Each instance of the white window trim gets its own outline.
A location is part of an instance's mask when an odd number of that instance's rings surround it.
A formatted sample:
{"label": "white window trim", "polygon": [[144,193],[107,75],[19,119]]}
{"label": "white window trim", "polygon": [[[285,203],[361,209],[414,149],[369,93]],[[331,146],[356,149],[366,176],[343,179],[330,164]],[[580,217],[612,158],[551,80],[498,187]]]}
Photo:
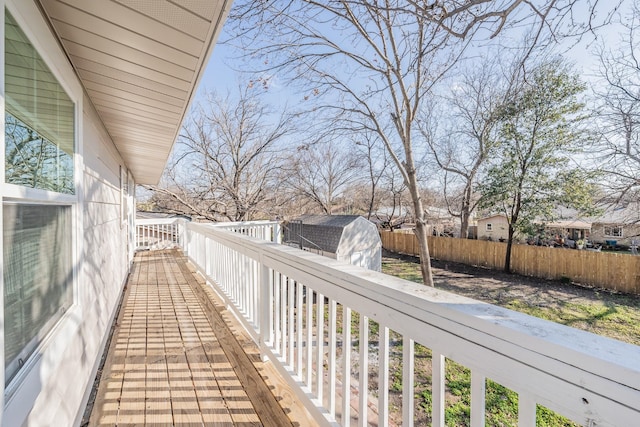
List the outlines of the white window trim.
{"label": "white window trim", "polygon": [[493,231],[493,224],[491,223],[486,223],[485,228],[485,230],[489,232]]}
{"label": "white window trim", "polygon": [[[72,101],[75,107],[74,116],[74,173],[75,195],[65,194],[4,183],[5,176],[4,159],[5,153],[4,128],[2,134],[2,148],[0,152],[0,172],[3,184],[0,193],[3,200],[30,203],[44,203],[70,205],[72,210],[72,226],[73,302],[71,307],[41,339],[21,370],[16,374],[9,385],[5,387],[4,344],[4,331],[0,329],[0,347],[2,354],[0,362],[0,386],[3,390],[5,404],[0,407],[0,418],[5,413],[11,418],[22,419],[26,418],[25,407],[19,403],[33,401],[36,391],[29,384],[34,376],[39,375],[39,368],[44,358],[57,359],[55,355],[64,352],[77,332],[79,322],[71,320],[82,315],[79,300],[80,287],[78,281],[80,258],[82,251],[82,226],[83,176],[82,144],[83,90],[75,72],[50,29],[49,25],[34,2],[21,0],[0,0],[2,26],[0,31],[3,42],[0,48],[0,56],[4,65],[4,37],[5,7],[10,13]],[[4,124],[5,104],[2,97],[1,113]],[[0,292],[4,293],[4,281],[0,273]],[[0,75],[0,83],[4,89],[4,70]],[[4,319],[4,304],[0,308],[0,314]],[[10,407],[14,407],[10,414],[2,410]],[[0,245],[0,256],[3,256],[2,245]],[[0,210],[0,221],[4,220]]]}
{"label": "white window trim", "polygon": [[[622,238],[624,238],[624,226],[622,225],[607,225],[603,227],[603,233],[605,237]],[[613,230],[619,230],[619,235],[617,235],[613,234]],[[607,229],[609,229],[609,233],[607,233]]]}

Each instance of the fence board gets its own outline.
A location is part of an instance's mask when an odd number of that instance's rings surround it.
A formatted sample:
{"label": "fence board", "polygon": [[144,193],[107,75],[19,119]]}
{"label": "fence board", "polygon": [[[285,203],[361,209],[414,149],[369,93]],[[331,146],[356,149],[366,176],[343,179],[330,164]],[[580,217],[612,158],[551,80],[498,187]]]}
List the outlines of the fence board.
{"label": "fence board", "polygon": [[[531,246],[525,245],[514,245],[512,249],[512,272],[534,277],[558,280],[565,277],[575,282],[622,292],[640,295],[640,257],[622,253],[613,253]],[[503,269],[507,243],[431,236],[428,242],[431,257],[439,260],[457,262],[499,270]],[[412,233],[404,233],[381,231],[382,246],[389,251],[410,255],[419,256],[419,249],[416,236]]]}

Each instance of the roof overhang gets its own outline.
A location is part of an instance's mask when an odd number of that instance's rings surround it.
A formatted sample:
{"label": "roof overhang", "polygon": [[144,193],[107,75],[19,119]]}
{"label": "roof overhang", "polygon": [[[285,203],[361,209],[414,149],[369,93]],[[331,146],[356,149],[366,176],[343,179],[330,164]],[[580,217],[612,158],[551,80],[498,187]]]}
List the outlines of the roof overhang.
{"label": "roof overhang", "polygon": [[182,122],[229,10],[232,0],[39,0],[40,4],[97,112],[129,169],[139,184],[157,184],[179,133]]}
{"label": "roof overhang", "polygon": [[546,228],[563,229],[578,229],[591,230],[591,223],[583,221],[577,220],[565,220],[563,221],[558,221],[545,224]]}

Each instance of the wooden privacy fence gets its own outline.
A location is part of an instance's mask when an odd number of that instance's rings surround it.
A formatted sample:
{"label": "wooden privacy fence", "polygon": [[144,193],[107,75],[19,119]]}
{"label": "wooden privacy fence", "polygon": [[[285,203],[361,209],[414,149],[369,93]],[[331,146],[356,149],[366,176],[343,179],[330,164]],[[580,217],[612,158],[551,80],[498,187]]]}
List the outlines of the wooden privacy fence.
{"label": "wooden privacy fence", "polygon": [[[640,295],[640,257],[622,253],[614,253],[523,245],[514,245],[512,250],[511,268],[514,273],[530,276],[556,280],[566,278],[582,284]],[[503,269],[507,243],[431,236],[428,243],[431,257],[437,259],[496,269]],[[419,256],[419,249],[415,234],[381,231],[382,246],[389,251],[405,254]]]}

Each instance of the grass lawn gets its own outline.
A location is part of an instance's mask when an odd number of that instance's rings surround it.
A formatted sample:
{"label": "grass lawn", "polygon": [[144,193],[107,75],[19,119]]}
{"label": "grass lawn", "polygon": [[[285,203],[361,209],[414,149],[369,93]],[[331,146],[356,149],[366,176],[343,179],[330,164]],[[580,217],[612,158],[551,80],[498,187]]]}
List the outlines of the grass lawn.
{"label": "grass lawn", "polygon": [[[434,279],[436,287],[510,309],[640,346],[640,297],[619,294],[567,284],[522,277],[446,263],[433,263],[447,269],[434,268]],[[445,419],[447,426],[470,426],[470,370],[448,359],[446,366],[447,400]],[[488,379],[486,384],[487,426],[517,426],[518,394]],[[418,345],[415,354],[424,356],[416,359],[416,371],[421,376],[416,381],[416,397],[418,409],[416,425],[429,424],[431,420],[431,387],[430,350]],[[383,257],[383,272],[408,280],[421,283],[419,264],[411,260],[392,257]],[[577,425],[545,408],[538,405],[537,426],[548,427]],[[392,367],[391,376],[401,381],[401,368],[395,375]],[[400,395],[401,384],[397,384],[397,390]]]}
{"label": "grass lawn", "polygon": [[[621,294],[599,289],[581,287],[576,285],[506,274],[483,269],[461,266],[456,263],[434,263],[434,279],[436,287],[530,315],[640,346],[640,296]],[[382,268],[384,273],[422,284],[418,263],[397,258],[384,257]],[[464,268],[463,272],[451,273],[459,268]],[[436,267],[447,265],[449,271]]]}

